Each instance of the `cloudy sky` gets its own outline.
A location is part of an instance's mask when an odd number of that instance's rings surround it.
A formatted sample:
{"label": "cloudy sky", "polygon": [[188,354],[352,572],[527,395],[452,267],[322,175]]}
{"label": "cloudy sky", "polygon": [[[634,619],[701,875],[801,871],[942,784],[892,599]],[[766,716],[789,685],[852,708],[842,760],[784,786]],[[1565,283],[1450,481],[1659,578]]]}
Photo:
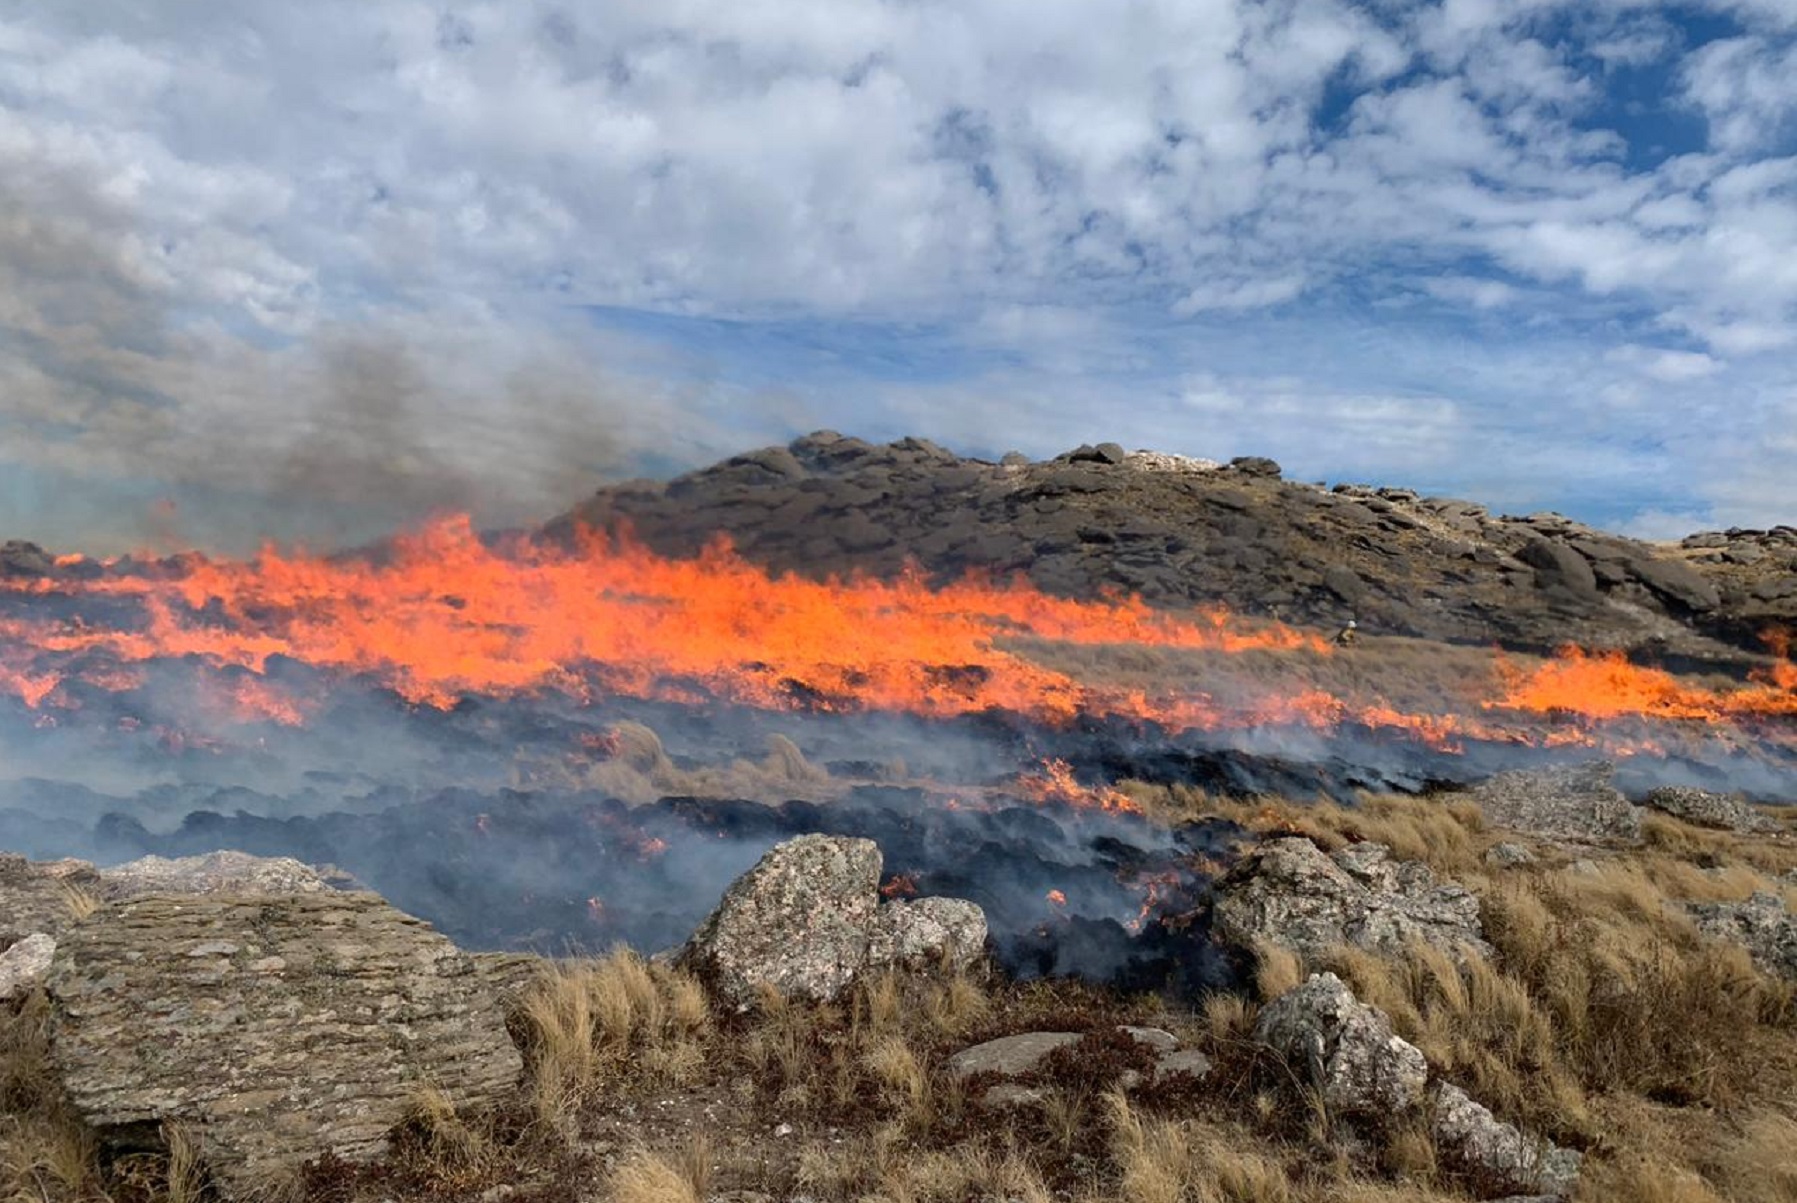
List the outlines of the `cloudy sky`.
{"label": "cloudy sky", "polygon": [[340,0],[0,0],[0,535],[101,550],[170,540],[233,548],[260,537],[348,540],[452,506],[500,523],[553,513],[608,477],[669,472],[822,426],[882,439],[916,432],[969,454],[1048,454],[1102,438],[1205,457],[1271,454],[1295,477],[1407,484],[1523,512],[1546,507],[1655,537],[1702,527],[1797,522],[1797,0],[1030,0],[607,0],[585,3]]}

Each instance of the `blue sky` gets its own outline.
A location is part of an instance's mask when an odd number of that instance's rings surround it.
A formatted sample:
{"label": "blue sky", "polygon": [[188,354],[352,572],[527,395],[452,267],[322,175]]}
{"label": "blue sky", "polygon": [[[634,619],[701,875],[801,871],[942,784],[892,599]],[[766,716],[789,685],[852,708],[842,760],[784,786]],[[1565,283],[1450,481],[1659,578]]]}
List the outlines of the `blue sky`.
{"label": "blue sky", "polygon": [[1297,478],[1386,482],[1471,497],[1515,513],[1548,508],[1648,536],[1797,519],[1797,3],[1786,0],[1440,0],[1062,0],[612,0],[606,3],[47,1],[0,8],[0,535],[107,551],[149,540],[239,548],[262,537],[349,541],[456,506],[499,524],[552,514],[608,478],[674,470],[826,425],[877,439],[920,433],[969,454],[1052,453],[1102,438],[1201,457],[1272,454]]}

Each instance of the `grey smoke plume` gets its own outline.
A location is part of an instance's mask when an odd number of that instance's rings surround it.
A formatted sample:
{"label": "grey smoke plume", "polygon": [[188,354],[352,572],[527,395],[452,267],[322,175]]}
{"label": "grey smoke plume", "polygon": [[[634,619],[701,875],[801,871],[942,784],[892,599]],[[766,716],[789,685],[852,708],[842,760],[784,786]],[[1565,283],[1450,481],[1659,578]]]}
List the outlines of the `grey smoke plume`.
{"label": "grey smoke plume", "polygon": [[486,525],[522,523],[558,512],[607,479],[708,461],[760,433],[754,411],[730,413],[727,433],[703,378],[683,389],[611,366],[645,361],[642,347],[589,326],[584,316],[532,308],[527,322],[486,304],[457,301],[422,309],[398,297],[367,305],[354,322],[321,320],[305,302],[317,286],[302,276],[286,296],[268,298],[261,325],[228,325],[193,306],[197,294],[240,284],[228,256],[215,264],[211,279],[197,280],[80,172],[0,173],[0,470],[11,478],[0,499],[6,535],[91,552],[177,544],[241,551],[268,537],[334,544],[364,540],[444,510],[470,510]]}

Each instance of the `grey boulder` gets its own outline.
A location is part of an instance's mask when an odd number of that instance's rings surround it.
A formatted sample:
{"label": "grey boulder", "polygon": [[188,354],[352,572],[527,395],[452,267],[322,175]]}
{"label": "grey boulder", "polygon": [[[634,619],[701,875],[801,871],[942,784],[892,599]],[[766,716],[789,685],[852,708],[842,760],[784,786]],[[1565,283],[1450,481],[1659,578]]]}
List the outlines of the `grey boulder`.
{"label": "grey boulder", "polygon": [[1651,790],[1645,798],[1645,805],[1694,825],[1746,834],[1777,831],[1778,824],[1754,808],[1740,796],[1715,792],[1687,786],[1663,786]]}
{"label": "grey boulder", "polygon": [[1330,857],[1305,838],[1291,837],[1265,842],[1220,882],[1213,914],[1215,931],[1226,941],[1249,949],[1261,941],[1281,945],[1305,957],[1317,957],[1339,944],[1396,952],[1415,939],[1457,954],[1462,948],[1488,954],[1491,948],[1482,935],[1478,898],[1459,884],[1440,881],[1423,863],[1393,860],[1385,846],[1366,842],[1345,847]]}
{"label": "grey boulder", "polygon": [[27,993],[43,980],[51,965],[56,947],[55,938],[43,933],[35,933],[13,944],[0,955],[0,1001],[8,1001]]}
{"label": "grey boulder", "polygon": [[1468,795],[1479,807],[1490,824],[1535,835],[1582,840],[1639,839],[1640,813],[1614,785],[1614,765],[1604,760],[1590,763],[1501,772],[1472,787]]}
{"label": "grey boulder", "polygon": [[1422,1103],[1429,1076],[1428,1065],[1421,1051],[1397,1036],[1384,1013],[1359,1001],[1335,974],[1321,972],[1264,1007],[1254,1029],[1255,1038],[1279,1055],[1318,1091],[1326,1105],[1342,1115],[1374,1119],[1415,1110]]}
{"label": "grey boulder", "polygon": [[985,914],[973,903],[948,898],[883,903],[878,890],[882,866],[881,852],[872,840],[808,834],[775,846],[727,889],[722,900],[677,954],[676,963],[700,976],[723,1002],[741,1009],[752,1005],[763,988],[802,1000],[827,1001],[841,996],[865,972],[890,967],[959,969],[971,963],[982,953],[986,937]]}
{"label": "grey boulder", "polygon": [[70,1103],[107,1143],[122,1149],[155,1147],[169,1123],[192,1128],[223,1199],[251,1198],[325,1152],[353,1161],[375,1159],[427,1085],[458,1108],[494,1104],[515,1086],[523,1069],[499,1005],[464,954],[438,933],[371,894],[330,892],[271,896],[154,897],[109,904],[62,936],[46,983],[52,1004],[51,1052]]}
{"label": "grey boulder", "polygon": [[1741,903],[1692,903],[1688,908],[1698,929],[1706,935],[1738,944],[1747,950],[1758,967],[1767,973],[1790,980],[1797,980],[1797,915],[1793,915],[1779,894],[1760,890]]}

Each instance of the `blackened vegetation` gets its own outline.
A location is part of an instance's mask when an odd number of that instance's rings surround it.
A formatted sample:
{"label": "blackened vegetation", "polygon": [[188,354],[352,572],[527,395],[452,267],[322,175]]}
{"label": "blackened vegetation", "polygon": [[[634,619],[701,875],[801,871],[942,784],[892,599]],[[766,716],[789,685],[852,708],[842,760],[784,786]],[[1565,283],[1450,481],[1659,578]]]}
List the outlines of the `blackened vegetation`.
{"label": "blackened vegetation", "polygon": [[1163,989],[1188,994],[1233,978],[1234,968],[1207,938],[1204,905],[1211,874],[1230,854],[1240,829],[1221,820],[1164,828],[1141,817],[1049,803],[961,805],[914,788],[869,786],[825,805],[674,798],[636,808],[591,793],[541,794],[450,791],[365,813],[274,819],[246,813],[194,812],[169,834],[155,834],[127,816],[109,815],[94,833],[102,859],[188,855],[223,848],[339,866],[407,912],[426,917],[465,948],[524,948],[546,953],[601,950],[619,941],[650,952],[680,944],[714,906],[723,888],[777,842],[806,831],[871,838],[881,845],[889,881],[903,878],[907,892],[969,898],[986,910],[999,963],[1021,977],[1077,975],[1134,989]]}

